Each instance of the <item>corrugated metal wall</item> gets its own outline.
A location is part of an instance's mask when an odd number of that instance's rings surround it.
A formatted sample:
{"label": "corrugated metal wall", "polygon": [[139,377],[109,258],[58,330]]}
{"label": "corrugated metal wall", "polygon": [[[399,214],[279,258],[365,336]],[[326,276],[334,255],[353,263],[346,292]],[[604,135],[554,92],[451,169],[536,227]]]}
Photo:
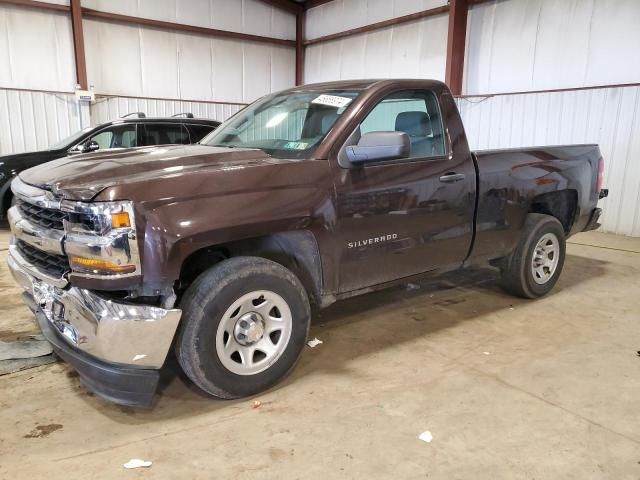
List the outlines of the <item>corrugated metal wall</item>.
{"label": "corrugated metal wall", "polygon": [[245,106],[238,104],[217,104],[201,102],[173,101],[169,100],[111,97],[97,98],[97,102],[91,105],[91,122],[95,125],[119,118],[129,113],[136,112],[143,112],[149,117],[170,116],[178,113],[191,112],[197,118],[207,118],[221,121],[225,120]]}
{"label": "corrugated metal wall", "polygon": [[74,95],[68,94],[57,94],[38,92],[9,90],[0,88],[0,155],[44,149],[60,140],[85,127],[89,126],[89,106],[79,107]]}
{"label": "corrugated metal wall", "polygon": [[640,87],[626,87],[562,92],[509,95],[481,98],[476,97],[459,99],[458,103],[472,149],[501,148],[540,145],[553,145],[583,143],[599,143],[605,162],[604,185],[610,189],[609,197],[600,203],[604,211],[601,230],[625,235],[640,236]]}

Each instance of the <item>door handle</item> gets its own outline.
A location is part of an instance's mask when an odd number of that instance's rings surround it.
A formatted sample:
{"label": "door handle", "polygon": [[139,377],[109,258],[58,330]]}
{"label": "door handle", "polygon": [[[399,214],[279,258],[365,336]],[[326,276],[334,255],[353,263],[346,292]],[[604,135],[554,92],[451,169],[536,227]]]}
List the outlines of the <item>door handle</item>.
{"label": "door handle", "polygon": [[454,172],[449,172],[444,175],[439,177],[439,181],[446,183],[454,183],[465,179],[465,175],[463,174],[458,174]]}

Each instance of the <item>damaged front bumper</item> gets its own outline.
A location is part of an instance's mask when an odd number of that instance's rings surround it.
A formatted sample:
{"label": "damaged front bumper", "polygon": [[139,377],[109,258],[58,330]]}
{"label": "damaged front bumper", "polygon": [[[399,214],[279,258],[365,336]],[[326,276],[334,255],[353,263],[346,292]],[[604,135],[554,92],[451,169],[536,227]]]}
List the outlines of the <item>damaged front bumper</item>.
{"label": "damaged front bumper", "polygon": [[8,257],[8,265],[15,280],[23,288],[25,301],[34,312],[42,332],[54,348],[55,352],[77,370],[83,383],[96,394],[108,400],[125,405],[147,406],[151,404],[159,379],[159,373],[170,347],[181,316],[181,310],[173,309],[169,310],[151,306],[122,303],[102,297],[91,291],[74,287],[60,288],[50,282],[22,258],[16,248],[12,244]]}

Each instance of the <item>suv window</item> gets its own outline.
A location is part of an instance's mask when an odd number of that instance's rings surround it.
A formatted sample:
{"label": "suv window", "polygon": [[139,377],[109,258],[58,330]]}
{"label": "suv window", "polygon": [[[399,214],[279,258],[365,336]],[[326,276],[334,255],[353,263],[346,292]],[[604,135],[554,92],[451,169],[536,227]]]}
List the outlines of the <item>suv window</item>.
{"label": "suv window", "polygon": [[442,123],[438,103],[432,91],[404,91],[389,95],[374,107],[360,126],[360,133],[364,134],[374,131],[401,131],[407,133],[411,142],[411,152],[410,157],[415,158],[445,155],[445,148]]}
{"label": "suv window", "polygon": [[216,128],[212,126],[202,125],[187,125],[190,132],[191,143],[195,143],[198,142]]}
{"label": "suv window", "polygon": [[126,124],[108,127],[90,138],[89,141],[94,141],[98,143],[100,149],[121,148],[128,148],[136,146],[136,124]]}
{"label": "suv window", "polygon": [[160,145],[167,144],[190,144],[190,139],[189,134],[184,125],[178,124],[141,124],[140,132],[139,145],[142,146]]}

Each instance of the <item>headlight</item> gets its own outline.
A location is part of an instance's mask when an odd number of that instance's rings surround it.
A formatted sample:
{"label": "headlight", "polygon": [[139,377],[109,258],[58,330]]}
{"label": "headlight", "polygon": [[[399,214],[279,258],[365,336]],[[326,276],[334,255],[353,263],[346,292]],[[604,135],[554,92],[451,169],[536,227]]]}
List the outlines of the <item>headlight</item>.
{"label": "headlight", "polygon": [[61,201],[61,209],[67,213],[67,217],[64,221],[65,234],[65,248],[71,267],[75,274],[92,278],[116,277],[140,275],[140,264],[138,252],[133,205],[130,201],[89,203]]}

